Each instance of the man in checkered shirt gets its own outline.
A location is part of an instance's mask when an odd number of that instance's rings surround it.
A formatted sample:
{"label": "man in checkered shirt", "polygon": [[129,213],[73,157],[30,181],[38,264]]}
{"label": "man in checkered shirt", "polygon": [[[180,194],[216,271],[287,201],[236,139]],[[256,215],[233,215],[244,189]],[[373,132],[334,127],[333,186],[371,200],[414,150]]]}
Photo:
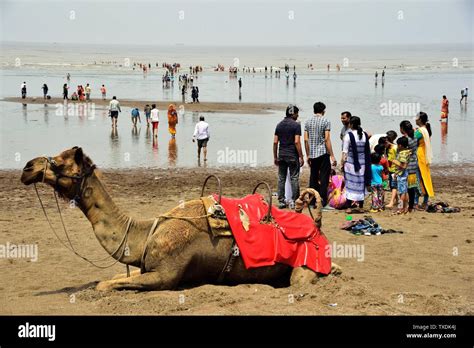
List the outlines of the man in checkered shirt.
{"label": "man in checkered shirt", "polygon": [[304,137],[307,160],[310,167],[310,179],[309,186],[318,191],[321,197],[323,206],[327,205],[327,193],[331,169],[331,165],[336,166],[337,162],[334,156],[330,136],[331,125],[329,120],[324,116],[326,107],[322,102],[316,102],[313,106],[314,115],[307,120],[304,125]]}

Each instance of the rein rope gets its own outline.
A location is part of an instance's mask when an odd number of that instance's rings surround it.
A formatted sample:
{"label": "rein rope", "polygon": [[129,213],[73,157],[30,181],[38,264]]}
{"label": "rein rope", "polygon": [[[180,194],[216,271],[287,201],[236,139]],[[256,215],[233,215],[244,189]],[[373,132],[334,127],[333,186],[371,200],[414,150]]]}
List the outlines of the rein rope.
{"label": "rein rope", "polygon": [[[131,217],[127,217],[127,225],[122,239],[114,252],[102,258],[96,259],[90,259],[80,254],[75,248],[71,240],[64,221],[55,189],[53,189],[54,196],[57,209],[60,219],[63,231],[66,237],[68,243],[65,243],[59,236],[56,230],[53,226],[46,211],[45,207],[37,189],[36,183],[34,183],[34,188],[42,209],[44,215],[50,227],[58,241],[67,249],[77,256],[95,267],[102,269],[110,268],[119,262],[121,258],[125,255],[127,241],[132,221]],[[141,259],[141,270],[144,271],[144,261],[149,240],[156,230],[161,220],[171,219],[190,220],[200,219],[209,217],[212,214],[207,214],[193,217],[181,216],[161,215],[155,219],[147,237]],[[72,176],[62,175],[61,177],[67,177],[71,179],[81,179],[81,183],[74,199],[76,201],[80,198],[87,175],[87,173],[80,176]],[[122,248],[122,250],[118,258],[108,265],[100,265],[96,262],[104,261],[118,253]],[[43,171],[43,176],[42,183],[44,183],[47,168],[47,164],[51,162],[51,158],[45,157],[46,161]],[[55,187],[58,188],[58,182],[60,177],[57,177]],[[127,263],[127,276],[129,276],[129,266]],[[93,166],[91,173],[92,173],[96,166]]]}
{"label": "rein rope", "polygon": [[[36,184],[34,182],[34,188],[45,217],[49,225],[55,236],[62,245],[77,256],[95,267],[102,269],[110,268],[120,261],[121,258],[125,255],[126,247],[126,243],[130,229],[132,218],[128,216],[126,229],[122,239],[115,251],[109,255],[99,259],[90,259],[80,254],[74,247],[67,231],[57,197],[56,190],[53,190],[57,209],[63,230],[68,242],[68,245],[61,239],[52,224],[48,216],[45,208],[38,191]],[[113,262],[107,265],[100,265],[95,262],[104,261],[118,253],[123,245],[123,249],[119,257]],[[74,179],[82,179],[79,190],[81,191],[86,178],[86,174],[81,177],[74,177],[64,176]],[[43,176],[42,183],[44,183],[46,170],[47,170],[47,164],[50,163],[50,159],[46,158],[45,166],[43,172]],[[76,195],[75,199],[79,198]]]}

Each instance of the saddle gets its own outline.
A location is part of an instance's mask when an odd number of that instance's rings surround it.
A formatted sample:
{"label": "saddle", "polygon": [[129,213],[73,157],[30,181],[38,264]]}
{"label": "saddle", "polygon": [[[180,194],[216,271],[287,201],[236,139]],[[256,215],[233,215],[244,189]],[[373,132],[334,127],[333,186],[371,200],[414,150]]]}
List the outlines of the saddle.
{"label": "saddle", "polygon": [[[329,274],[331,267],[330,257],[326,253],[328,242],[320,230],[321,220],[320,210],[315,220],[310,209],[311,217],[300,213],[303,206],[308,204],[312,197],[305,200],[305,196],[313,191],[304,190],[297,204],[297,212],[278,209],[272,206],[272,197],[269,185],[263,182],[259,183],[254,189],[252,193],[242,198],[232,198],[222,197],[220,181],[216,176],[209,176],[204,183],[201,198],[208,215],[209,228],[213,237],[233,237],[247,269],[273,265],[277,262],[287,264],[293,267],[306,266],[316,272],[324,274]],[[203,197],[206,184],[211,177],[217,178],[220,193]],[[256,191],[263,184],[268,190],[268,201]],[[319,195],[316,192],[318,202],[320,203]],[[231,255],[236,256],[234,251]]]}

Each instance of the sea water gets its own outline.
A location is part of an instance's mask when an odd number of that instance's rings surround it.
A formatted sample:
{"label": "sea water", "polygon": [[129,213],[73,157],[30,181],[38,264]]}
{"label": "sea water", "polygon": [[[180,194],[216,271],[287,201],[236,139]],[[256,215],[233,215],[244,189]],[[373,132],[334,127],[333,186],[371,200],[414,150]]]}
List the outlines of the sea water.
{"label": "sea water", "polygon": [[[99,85],[106,84],[109,96],[127,99],[164,101],[181,100],[178,82],[168,88],[162,84],[163,69],[156,69],[154,62],[181,62],[182,73],[189,72],[189,65],[203,65],[205,71],[199,74],[194,84],[199,86],[201,102],[270,103],[296,104],[300,109],[300,120],[303,124],[312,114],[312,103],[322,100],[327,106],[326,116],[331,120],[333,149],[339,159],[341,151],[340,130],[340,113],[347,110],[361,118],[363,129],[375,134],[392,129],[399,133],[399,123],[406,119],[414,121],[415,113],[421,110],[428,113],[433,132],[432,141],[435,164],[474,162],[472,131],[474,123],[472,97],[467,104],[459,102],[461,88],[473,86],[472,53],[467,47],[413,48],[413,56],[408,56],[405,48],[393,48],[385,50],[352,48],[335,48],[322,50],[303,48],[289,52],[281,48],[215,48],[216,52],[204,49],[184,47],[143,50],[123,61],[131,50],[121,47],[76,46],[67,50],[62,47],[35,45],[28,46],[4,45],[2,49],[2,74],[1,97],[18,96],[21,82],[27,82],[29,96],[42,96],[42,83],[48,83],[50,96],[60,97],[67,72],[71,74],[71,93],[76,85],[91,83],[93,98],[99,98]],[[1,141],[0,168],[22,168],[27,160],[43,154],[54,155],[69,147],[79,145],[99,166],[115,168],[148,167],[191,167],[197,165],[196,146],[191,140],[196,123],[202,115],[210,125],[211,137],[209,144],[207,166],[264,166],[273,164],[272,143],[275,126],[284,116],[284,110],[256,115],[188,112],[184,103],[184,114],[180,114],[176,139],[172,140],[167,129],[166,110],[162,110],[158,139],[155,143],[145,124],[144,115],[136,130],[131,127],[130,108],[123,107],[117,132],[112,132],[106,110],[100,107],[78,108],[68,113],[63,105],[23,105],[19,103],[0,102]],[[244,84],[239,94],[237,79],[224,72],[214,72],[212,67],[218,64],[230,66],[236,62],[232,57],[239,54],[239,66],[257,67],[290,65],[290,80],[282,70],[280,79],[263,73],[238,73]],[[441,96],[446,94],[451,102],[448,127],[439,123]],[[132,68],[135,61],[151,63],[152,67],[148,74]],[[382,85],[381,69],[387,65],[385,80]],[[343,66],[344,56],[350,56],[348,68]],[[326,62],[332,62],[330,72],[326,72]],[[341,72],[335,70],[335,62],[340,62]],[[297,81],[291,77],[296,64]],[[378,84],[374,78],[374,70],[379,72]],[[315,70],[307,69],[310,62],[316,66]],[[145,105],[137,104],[140,109]]]}

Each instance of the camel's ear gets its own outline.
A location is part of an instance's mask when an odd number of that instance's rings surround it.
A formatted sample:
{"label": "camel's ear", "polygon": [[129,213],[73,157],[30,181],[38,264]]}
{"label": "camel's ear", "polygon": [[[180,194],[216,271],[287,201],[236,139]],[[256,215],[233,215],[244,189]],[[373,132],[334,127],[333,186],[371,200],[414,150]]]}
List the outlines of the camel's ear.
{"label": "camel's ear", "polygon": [[75,147],[77,148],[75,152],[74,158],[75,162],[79,165],[82,165],[83,163],[84,156],[83,151],[81,147]]}

